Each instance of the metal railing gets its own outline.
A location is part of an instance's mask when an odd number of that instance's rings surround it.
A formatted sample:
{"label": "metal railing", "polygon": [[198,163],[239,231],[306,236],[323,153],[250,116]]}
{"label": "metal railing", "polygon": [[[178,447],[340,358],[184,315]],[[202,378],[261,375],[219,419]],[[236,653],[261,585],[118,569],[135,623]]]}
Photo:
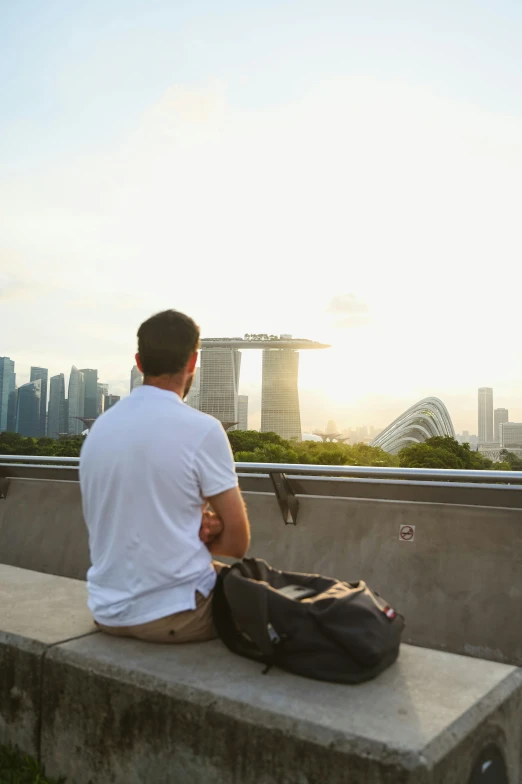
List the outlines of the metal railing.
{"label": "metal railing", "polygon": [[[522,471],[506,471],[451,469],[408,468],[373,466],[348,466],[304,464],[258,463],[246,462],[236,462],[237,474],[269,474],[275,472],[281,472],[289,475],[313,477],[351,477],[381,479],[403,479],[408,481],[475,482],[482,484],[497,483],[522,484]],[[0,455],[0,465],[41,465],[45,464],[78,467],[79,457],[34,456],[22,455]]]}
{"label": "metal railing", "polygon": [[[522,508],[522,472],[383,467],[379,466],[340,466],[266,463],[235,463],[242,490],[253,492],[275,493],[285,522],[296,525],[300,496],[323,496],[375,500],[400,501]],[[78,481],[79,457],[0,455],[0,497],[6,498],[9,479],[33,479],[63,481]]]}

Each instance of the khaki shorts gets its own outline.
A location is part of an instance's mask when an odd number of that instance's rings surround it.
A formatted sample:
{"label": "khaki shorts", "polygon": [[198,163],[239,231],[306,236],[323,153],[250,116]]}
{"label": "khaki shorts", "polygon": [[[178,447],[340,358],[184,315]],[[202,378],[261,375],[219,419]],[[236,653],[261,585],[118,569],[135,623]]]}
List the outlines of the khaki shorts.
{"label": "khaki shorts", "polygon": [[[96,623],[97,628],[104,633],[120,637],[130,637],[154,643],[185,643],[211,640],[217,637],[212,618],[212,602],[213,592],[206,598],[198,592],[196,596],[196,609],[173,614],[144,624],[124,627],[110,627]],[[215,562],[214,566],[218,573],[223,565]]]}

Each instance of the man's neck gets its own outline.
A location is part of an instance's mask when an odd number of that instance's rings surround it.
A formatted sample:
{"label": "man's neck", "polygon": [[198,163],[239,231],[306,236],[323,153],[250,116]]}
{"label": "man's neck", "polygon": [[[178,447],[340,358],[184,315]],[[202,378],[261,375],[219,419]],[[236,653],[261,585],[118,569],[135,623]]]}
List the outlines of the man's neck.
{"label": "man's neck", "polygon": [[160,376],[144,376],[143,385],[156,387],[160,389],[173,392],[183,399],[183,395],[185,384],[184,380],[177,376],[165,374]]}

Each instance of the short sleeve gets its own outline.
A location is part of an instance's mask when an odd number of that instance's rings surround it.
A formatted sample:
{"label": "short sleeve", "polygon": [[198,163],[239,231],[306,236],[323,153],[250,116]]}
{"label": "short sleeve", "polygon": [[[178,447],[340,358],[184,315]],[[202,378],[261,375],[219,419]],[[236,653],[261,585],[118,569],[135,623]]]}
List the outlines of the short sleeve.
{"label": "short sleeve", "polygon": [[238,481],[232,452],[228,438],[220,423],[216,421],[201,443],[196,454],[194,466],[202,497],[209,498],[237,486]]}

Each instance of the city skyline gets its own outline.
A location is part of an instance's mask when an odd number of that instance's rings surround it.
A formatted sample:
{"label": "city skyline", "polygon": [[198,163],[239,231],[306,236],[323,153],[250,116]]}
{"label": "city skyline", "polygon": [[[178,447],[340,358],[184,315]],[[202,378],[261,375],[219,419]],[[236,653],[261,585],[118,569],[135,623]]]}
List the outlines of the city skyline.
{"label": "city skyline", "polygon": [[[253,328],[312,335],[333,346],[327,357],[300,358],[300,399],[302,428],[325,427],[317,411],[349,424],[370,422],[383,427],[416,401],[432,395],[446,402],[457,431],[476,429],[476,388],[494,387],[496,403],[522,421],[522,313],[519,305],[521,240],[517,205],[522,169],[522,8],[510,1],[501,11],[492,0],[479,3],[398,4],[393,13],[383,0],[371,6],[325,0],[319,13],[308,1],[240,8],[229,0],[214,7],[151,0],[143,6],[95,1],[84,6],[59,2],[36,4],[28,25],[25,5],[13,4],[5,18],[6,45],[0,55],[8,80],[0,109],[0,237],[0,330],[8,339],[1,353],[17,359],[18,384],[29,381],[31,364],[46,367],[52,377],[71,368],[96,368],[115,394],[127,394],[138,325],[153,313],[172,306],[194,317],[205,335],[241,334]],[[260,426],[260,357],[243,357],[240,392],[249,395],[251,423]],[[490,269],[502,268],[503,296],[492,296]],[[462,341],[478,321],[481,339]]]}
{"label": "city skyline", "polygon": [[[379,398],[374,395],[363,403],[358,412],[346,406],[328,406],[333,418],[343,423],[342,432],[369,427],[379,432],[412,404],[410,400],[398,398],[385,410],[391,412],[386,422],[384,410],[379,404]],[[253,363],[257,383],[242,383],[238,388],[238,397],[243,394],[249,398],[248,406],[249,428],[261,430],[261,385],[259,377],[262,370],[262,362]],[[447,397],[444,401],[450,411],[457,435],[468,432],[472,436],[478,436],[476,390],[460,397],[466,399],[470,408],[466,415],[454,416],[451,404],[447,404]],[[324,430],[322,403],[317,408],[307,400],[306,389],[303,391],[300,377],[299,389],[300,404],[302,415],[302,432],[311,433]],[[113,384],[104,383],[103,387],[110,387],[111,394],[122,398],[130,392],[129,376],[136,385],[141,382],[142,377],[135,365],[127,369],[126,380],[119,379]],[[495,391],[494,411],[509,412],[509,422],[522,422],[522,396],[516,398],[520,404],[507,408],[496,404],[506,402],[505,398]],[[29,382],[31,366],[36,368],[31,362],[28,367],[29,372],[20,372],[17,360],[14,373],[17,387]],[[0,387],[2,383],[2,360],[14,362],[7,352],[4,358],[0,356]],[[71,373],[64,373],[66,396],[67,401]],[[53,376],[60,375],[63,371],[55,372],[48,370],[49,381]],[[84,429],[84,425],[78,422],[76,426],[79,434]],[[243,355],[242,369],[248,359],[248,355]],[[73,413],[68,416],[74,418],[77,414]],[[74,371],[79,372],[77,367],[73,366]],[[200,369],[199,363],[197,369],[199,375]],[[375,400],[375,409],[371,406]],[[72,411],[76,411],[74,402]],[[475,402],[475,409],[471,408]]]}

